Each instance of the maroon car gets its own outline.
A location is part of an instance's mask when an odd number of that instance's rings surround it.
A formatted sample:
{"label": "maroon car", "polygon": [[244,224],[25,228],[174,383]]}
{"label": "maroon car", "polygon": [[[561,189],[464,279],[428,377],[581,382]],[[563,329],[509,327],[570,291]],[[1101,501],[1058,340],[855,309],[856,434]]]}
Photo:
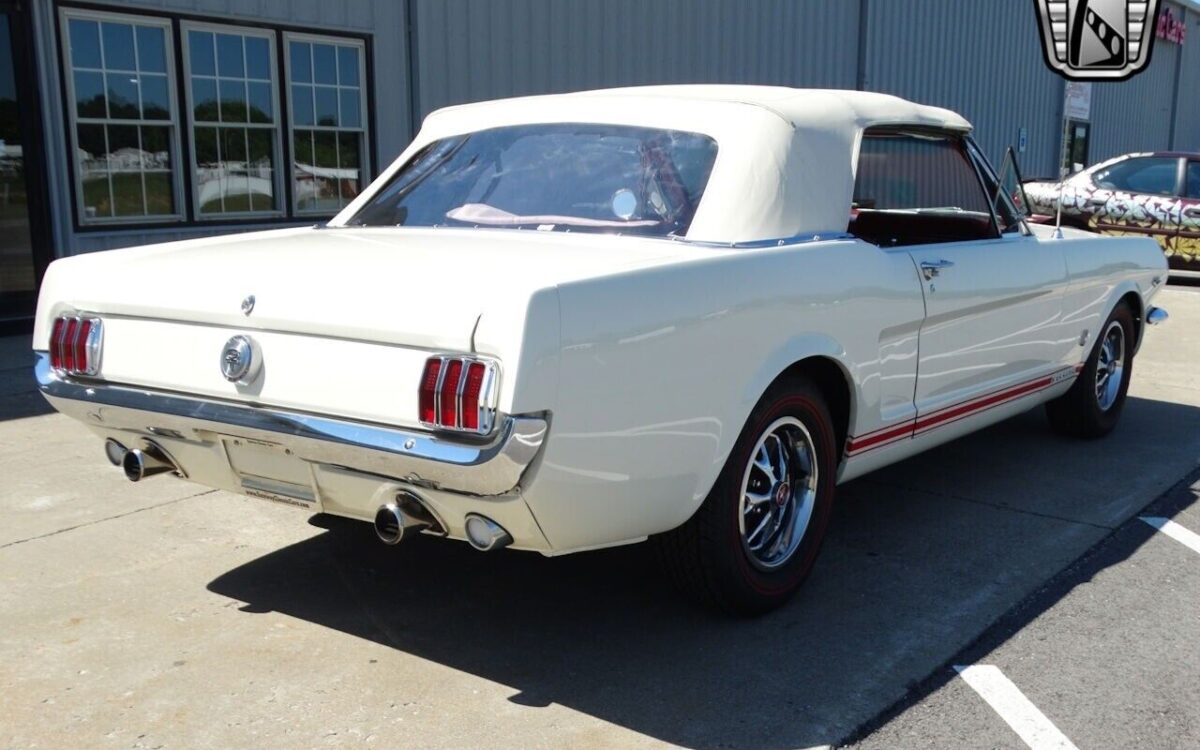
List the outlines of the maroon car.
{"label": "maroon car", "polygon": [[1154,237],[1164,249],[1172,272],[1200,276],[1200,153],[1155,152],[1127,154],[1098,164],[1058,182],[1033,181],[1023,184],[1031,212],[1054,218],[1061,197],[1063,223],[1107,234],[1122,235],[1144,235]]}

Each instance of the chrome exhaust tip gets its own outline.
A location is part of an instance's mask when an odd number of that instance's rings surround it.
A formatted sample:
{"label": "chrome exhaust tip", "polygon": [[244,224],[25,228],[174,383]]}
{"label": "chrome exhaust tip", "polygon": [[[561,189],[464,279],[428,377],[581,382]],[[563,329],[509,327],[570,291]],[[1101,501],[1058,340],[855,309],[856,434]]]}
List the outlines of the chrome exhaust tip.
{"label": "chrome exhaust tip", "polygon": [[501,526],[494,521],[484,516],[472,513],[467,515],[465,521],[465,529],[468,543],[475,549],[481,551],[491,551],[501,549],[511,544],[513,540],[510,534]]}
{"label": "chrome exhaust tip", "polygon": [[125,452],[121,461],[121,466],[126,477],[132,482],[137,482],[142,479],[160,474],[171,472],[182,473],[168,455],[159,447],[155,444],[147,441],[144,449],[132,449]]}
{"label": "chrome exhaust tip", "polygon": [[124,445],[114,439],[110,438],[105,441],[105,454],[110,463],[114,466],[121,467],[125,456],[128,450]]}
{"label": "chrome exhaust tip", "polygon": [[395,501],[380,506],[377,510],[373,524],[376,535],[384,544],[397,545],[406,538],[433,526],[433,517],[415,495],[406,492],[398,493]]}

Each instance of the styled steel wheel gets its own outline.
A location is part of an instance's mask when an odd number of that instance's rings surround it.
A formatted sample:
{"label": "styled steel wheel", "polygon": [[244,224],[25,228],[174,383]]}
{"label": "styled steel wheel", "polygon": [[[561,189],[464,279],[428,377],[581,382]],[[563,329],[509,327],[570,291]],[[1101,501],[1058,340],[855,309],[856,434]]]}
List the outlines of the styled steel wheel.
{"label": "styled steel wheel", "polygon": [[751,412],[706,500],[686,523],[654,538],[664,569],[682,589],[704,603],[728,612],[746,615],[763,613],[783,604],[801,587],[814,565],[831,517],[837,464],[838,438],[823,391],[803,375],[787,375],[774,382]]}
{"label": "styled steel wheel", "polygon": [[1129,306],[1122,303],[1117,305],[1101,328],[1102,334],[1097,338],[1074,383],[1066,393],[1046,404],[1046,412],[1052,427],[1058,432],[1074,437],[1097,438],[1104,436],[1114,429],[1122,412],[1132,372],[1137,330],[1134,316]]}
{"label": "styled steel wheel", "polygon": [[819,475],[812,438],[807,428],[795,417],[787,416],[774,421],[758,438],[742,476],[739,527],[743,547],[751,563],[761,570],[773,570],[784,564],[795,554],[808,528],[815,504]]}
{"label": "styled steel wheel", "polygon": [[1107,412],[1113,407],[1121,393],[1124,374],[1126,351],[1125,330],[1120,320],[1112,320],[1108,326],[1100,343],[1095,378],[1095,389],[1097,405],[1101,411]]}

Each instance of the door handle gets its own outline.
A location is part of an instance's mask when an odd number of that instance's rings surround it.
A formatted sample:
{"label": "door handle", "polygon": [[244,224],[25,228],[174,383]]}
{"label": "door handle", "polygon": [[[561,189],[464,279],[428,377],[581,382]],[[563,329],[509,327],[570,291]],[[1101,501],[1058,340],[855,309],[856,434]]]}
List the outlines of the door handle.
{"label": "door handle", "polygon": [[940,275],[940,271],[953,266],[954,262],[940,258],[939,260],[926,260],[920,262],[920,266],[924,279],[928,281]]}

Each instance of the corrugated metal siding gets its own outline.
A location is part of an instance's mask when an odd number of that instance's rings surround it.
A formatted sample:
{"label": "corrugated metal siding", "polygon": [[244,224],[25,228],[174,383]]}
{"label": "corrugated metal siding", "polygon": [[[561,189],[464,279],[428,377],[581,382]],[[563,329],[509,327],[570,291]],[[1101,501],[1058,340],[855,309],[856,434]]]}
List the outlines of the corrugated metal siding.
{"label": "corrugated metal siding", "polygon": [[719,82],[855,88],[859,2],[810,0],[606,0],[416,0],[419,109],[422,115],[445,105],[492,98],[603,87],[660,83]]}
{"label": "corrugated metal siding", "polygon": [[[405,2],[395,0],[136,0],[105,3],[117,11],[136,14],[140,10],[197,16],[220,23],[256,22],[303,28],[315,32],[373,34],[374,97],[375,113],[371,135],[376,144],[381,168],[399,153],[411,138],[407,72],[408,68],[407,36],[405,32]],[[80,232],[73,231],[72,187],[67,179],[66,117],[61,97],[57,43],[58,16],[51,2],[35,4],[35,21],[42,41],[38,50],[49,168],[64,178],[51,181],[53,216],[60,252],[69,254],[207,235],[216,232],[245,231],[245,227],[213,226],[153,229],[135,233],[127,230]]]}
{"label": "corrugated metal siding", "polygon": [[1093,164],[1124,153],[1143,151],[1165,150],[1171,147],[1171,122],[1177,67],[1180,47],[1164,40],[1156,40],[1150,66],[1129,80],[1118,83],[1098,83],[1093,85],[1089,162]]}
{"label": "corrugated metal siding", "polygon": [[1018,158],[1026,175],[1054,174],[1060,148],[1063,81],[1045,66],[1036,16],[1028,0],[992,0],[986,3],[955,0],[925,0],[905,2],[870,0],[868,7],[868,63],[863,87],[958,111],[976,126],[975,138],[997,166],[1008,145],[1017,145],[1020,128],[1028,128],[1028,150]]}
{"label": "corrugated metal siding", "polygon": [[1186,42],[1180,51],[1183,56],[1177,92],[1178,100],[1175,124],[1175,140],[1172,147],[1176,149],[1200,152],[1200,13],[1189,11],[1186,16],[1187,30]]}

